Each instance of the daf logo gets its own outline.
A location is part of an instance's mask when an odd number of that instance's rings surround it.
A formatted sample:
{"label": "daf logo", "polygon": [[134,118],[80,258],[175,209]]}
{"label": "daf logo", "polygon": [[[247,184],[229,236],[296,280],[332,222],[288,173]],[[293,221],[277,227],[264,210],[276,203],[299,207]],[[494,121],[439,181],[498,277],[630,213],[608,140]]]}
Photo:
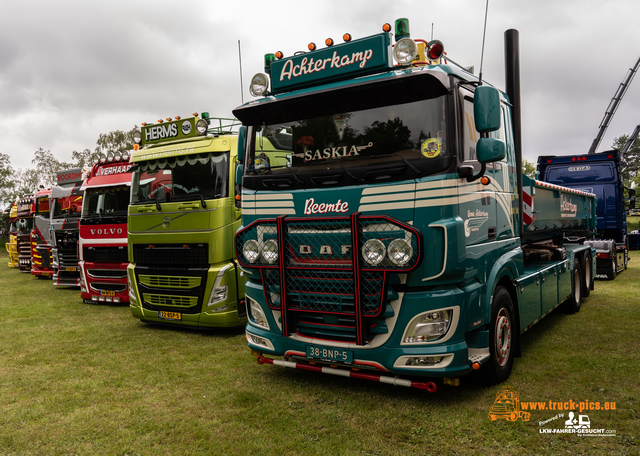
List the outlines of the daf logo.
{"label": "daf logo", "polygon": [[312,252],[311,246],[307,245],[300,245],[300,254],[311,254]]}
{"label": "daf logo", "polygon": [[163,228],[167,229],[170,225],[171,221],[171,218],[169,217],[164,217],[162,223]]}

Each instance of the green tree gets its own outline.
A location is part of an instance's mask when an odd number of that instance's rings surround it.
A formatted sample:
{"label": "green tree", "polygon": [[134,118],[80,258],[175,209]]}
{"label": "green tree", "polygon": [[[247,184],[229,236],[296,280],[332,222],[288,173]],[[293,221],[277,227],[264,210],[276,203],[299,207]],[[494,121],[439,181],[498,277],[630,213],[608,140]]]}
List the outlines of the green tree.
{"label": "green tree", "polygon": [[10,208],[15,199],[13,196],[15,190],[14,171],[10,163],[10,156],[7,154],[0,153],[0,209],[4,208],[7,206]]}
{"label": "green tree", "polygon": [[32,164],[34,164],[38,175],[38,185],[41,185],[45,187],[51,187],[57,183],[57,172],[63,170],[68,169],[73,167],[72,163],[64,162],[59,161],[53,154],[51,151],[40,148],[34,152],[34,157],[32,160]]}
{"label": "green tree", "polygon": [[[625,186],[630,187],[640,187],[640,140],[636,139],[632,146],[627,152],[624,161],[623,171],[622,173]],[[620,150],[623,148],[629,137],[629,135],[622,135],[619,137],[615,138],[612,144],[612,148]]]}
{"label": "green tree", "polygon": [[523,169],[523,173],[532,179],[535,179],[536,167],[534,163],[529,161],[525,159],[522,164]]}
{"label": "green tree", "polygon": [[117,130],[104,134],[100,134],[97,142],[97,146],[95,150],[95,154],[106,154],[110,152],[116,152],[118,151],[123,152],[133,149],[133,133],[139,127],[135,126],[127,132]]}

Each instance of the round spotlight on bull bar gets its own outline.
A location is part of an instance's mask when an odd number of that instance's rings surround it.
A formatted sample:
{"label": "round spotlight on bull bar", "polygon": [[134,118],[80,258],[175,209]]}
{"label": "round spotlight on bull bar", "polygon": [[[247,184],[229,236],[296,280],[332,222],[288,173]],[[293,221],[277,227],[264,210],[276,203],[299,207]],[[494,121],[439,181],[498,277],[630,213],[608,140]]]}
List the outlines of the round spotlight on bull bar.
{"label": "round spotlight on bull bar", "polygon": [[107,162],[110,163],[114,162],[114,157],[113,153],[109,152],[107,156]]}
{"label": "round spotlight on bull bar", "polygon": [[396,42],[393,51],[394,58],[398,64],[403,65],[410,64],[414,60],[417,55],[418,49],[417,44],[410,38],[402,38]]}
{"label": "round spotlight on bull bar", "polygon": [[132,135],[133,136],[133,140],[135,144],[140,144],[141,142],[142,137],[141,132],[140,130],[135,130]]}
{"label": "round spotlight on bull bar", "polygon": [[376,239],[368,239],[364,244],[362,248],[362,252],[363,258],[366,263],[371,266],[377,266],[384,260],[385,256],[385,246],[380,240]]}
{"label": "round spotlight on bull bar", "polygon": [[255,263],[259,259],[260,255],[260,246],[256,240],[249,240],[244,243],[243,248],[243,254],[246,259],[249,263]]}
{"label": "round spotlight on bull bar", "polygon": [[265,95],[268,89],[269,83],[269,79],[267,75],[263,73],[258,73],[253,76],[249,88],[250,93],[255,97]]}
{"label": "round spotlight on bull bar", "polygon": [[95,156],[93,160],[94,164],[99,164],[100,162],[100,158],[99,156]]}
{"label": "round spotlight on bull bar", "polygon": [[124,161],[128,161],[129,157],[129,155],[128,151],[124,151],[122,154],[122,160]]}
{"label": "round spotlight on bull bar", "polygon": [[262,257],[267,263],[272,264],[276,263],[278,258],[278,245],[276,239],[270,239],[265,242],[262,249]]}
{"label": "round spotlight on bull bar", "polygon": [[388,246],[387,251],[387,255],[393,264],[400,267],[405,266],[411,259],[413,255],[413,250],[409,243],[404,239],[394,239]]}
{"label": "round spotlight on bull bar", "polygon": [[122,159],[122,153],[120,151],[116,151],[114,155],[114,160],[117,161],[121,161]]}
{"label": "round spotlight on bull bar", "polygon": [[103,164],[107,163],[107,159],[106,155],[101,155],[100,158],[100,163]]}

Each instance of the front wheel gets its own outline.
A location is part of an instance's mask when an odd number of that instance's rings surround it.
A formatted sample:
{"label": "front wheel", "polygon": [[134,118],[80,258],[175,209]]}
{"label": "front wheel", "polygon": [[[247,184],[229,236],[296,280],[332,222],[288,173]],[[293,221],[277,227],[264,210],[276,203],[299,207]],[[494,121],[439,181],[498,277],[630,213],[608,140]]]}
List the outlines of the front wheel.
{"label": "front wheel", "polygon": [[514,306],[509,292],[503,287],[498,287],[494,293],[491,310],[491,317],[489,339],[490,359],[486,362],[481,371],[483,384],[497,384],[506,381],[509,377],[513,366],[515,349],[514,351],[513,338],[516,329],[513,327],[514,321]]}

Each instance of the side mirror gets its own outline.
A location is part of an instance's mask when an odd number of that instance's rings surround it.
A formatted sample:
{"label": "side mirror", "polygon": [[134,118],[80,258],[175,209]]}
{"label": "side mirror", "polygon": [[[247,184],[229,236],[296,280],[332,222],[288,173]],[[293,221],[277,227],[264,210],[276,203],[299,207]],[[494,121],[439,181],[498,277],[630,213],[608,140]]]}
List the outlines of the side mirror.
{"label": "side mirror", "polygon": [[488,86],[480,86],[476,88],[474,96],[474,115],[476,128],[479,133],[487,133],[495,131],[499,129],[501,124],[500,101],[500,96],[499,92],[496,88]]}
{"label": "side mirror", "polygon": [[635,195],[634,195],[629,198],[629,209],[635,209],[635,203],[636,199]]}
{"label": "side mirror", "polygon": [[236,167],[235,181],[235,185],[242,186],[242,179],[244,171],[244,167],[243,164],[239,163]]}
{"label": "side mirror", "polygon": [[238,143],[237,158],[238,162],[243,163],[244,161],[244,156],[246,144],[247,132],[247,126],[240,126],[238,134]]}
{"label": "side mirror", "polygon": [[478,162],[482,164],[499,161],[505,158],[506,154],[506,147],[503,141],[493,138],[480,138],[476,145],[476,150]]}

